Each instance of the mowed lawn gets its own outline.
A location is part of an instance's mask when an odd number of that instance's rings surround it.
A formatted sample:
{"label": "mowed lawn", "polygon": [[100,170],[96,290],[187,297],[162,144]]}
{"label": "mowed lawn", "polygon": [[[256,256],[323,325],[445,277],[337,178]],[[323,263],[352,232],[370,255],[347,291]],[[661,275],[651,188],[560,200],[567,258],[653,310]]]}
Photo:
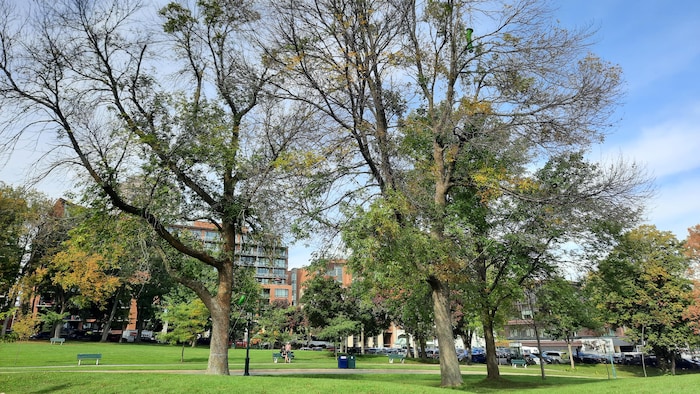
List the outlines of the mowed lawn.
{"label": "mowed lawn", "polygon": [[[76,393],[87,392],[110,393],[353,393],[423,393],[446,392],[440,385],[439,365],[408,360],[405,364],[389,364],[386,356],[356,356],[356,369],[339,369],[337,361],[331,352],[296,351],[294,363],[273,363],[271,350],[250,350],[250,376],[243,376],[246,349],[231,349],[229,353],[230,376],[214,376],[205,374],[209,349],[203,347],[185,348],[185,362],[180,362],[181,347],[168,345],[67,342],[63,345],[50,345],[47,341],[34,342],[0,343],[0,393]],[[448,390],[470,393],[526,392],[531,393],[689,393],[700,392],[700,374],[685,374],[674,376],[660,376],[656,370],[650,369],[648,378],[644,378],[640,367],[615,366],[615,372],[607,365],[580,365],[573,371],[565,365],[547,366],[547,379],[541,380],[539,366],[516,370],[508,366],[501,366],[502,381],[491,383],[484,381],[486,371],[483,365],[466,365],[462,367],[465,384],[460,389]],[[95,366],[93,360],[84,361],[82,366],[77,365],[77,353],[102,353],[100,366]]]}

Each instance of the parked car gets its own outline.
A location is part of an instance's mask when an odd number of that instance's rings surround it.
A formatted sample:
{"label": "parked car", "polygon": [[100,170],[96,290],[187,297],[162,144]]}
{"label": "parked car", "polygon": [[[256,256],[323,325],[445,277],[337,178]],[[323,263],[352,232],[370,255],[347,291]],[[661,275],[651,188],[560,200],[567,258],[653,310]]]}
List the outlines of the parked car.
{"label": "parked car", "polygon": [[477,363],[486,363],[486,354],[484,353],[478,353],[476,354],[472,354],[472,362]]}
{"label": "parked car", "polygon": [[497,358],[504,358],[508,360],[506,361],[510,361],[513,357],[513,354],[509,348],[499,347],[496,350],[496,354]]}
{"label": "parked car", "polygon": [[46,339],[50,339],[52,337],[52,333],[50,332],[40,332],[30,336],[29,339],[38,340]]}
{"label": "parked car", "polygon": [[593,353],[586,353],[580,352],[574,357],[574,361],[579,362],[577,363],[591,364],[606,363],[606,358],[601,355]]}
{"label": "parked car", "polygon": [[569,359],[568,358],[567,354],[565,352],[557,351],[547,351],[543,352],[543,354],[551,359],[551,363],[555,364],[559,364],[564,362]]}
{"label": "parked car", "polygon": [[543,354],[530,354],[524,356],[525,359],[528,364],[533,365],[538,365],[543,362],[545,364],[552,364],[553,362],[552,358]]}
{"label": "parked car", "polygon": [[677,369],[688,370],[700,370],[700,363],[696,360],[685,358],[680,357],[676,359],[675,365]]}
{"label": "parked car", "polygon": [[[473,348],[471,351],[471,361],[477,363],[486,363],[486,354],[483,349],[477,348]],[[457,357],[459,362],[467,362],[469,359],[469,353],[468,349],[461,349],[457,351]]]}
{"label": "parked car", "polygon": [[[468,360],[469,353],[469,349],[456,349],[457,356],[459,362],[464,362]],[[472,361],[477,362],[482,362],[480,361],[475,361],[474,359],[476,355],[479,358],[483,357],[485,360],[485,350],[479,347],[471,348]]]}
{"label": "parked car", "polygon": [[[642,365],[641,353],[626,353],[625,358],[623,363],[627,365]],[[655,355],[648,355],[648,354],[644,356],[644,362],[646,366],[657,366],[657,360]]]}

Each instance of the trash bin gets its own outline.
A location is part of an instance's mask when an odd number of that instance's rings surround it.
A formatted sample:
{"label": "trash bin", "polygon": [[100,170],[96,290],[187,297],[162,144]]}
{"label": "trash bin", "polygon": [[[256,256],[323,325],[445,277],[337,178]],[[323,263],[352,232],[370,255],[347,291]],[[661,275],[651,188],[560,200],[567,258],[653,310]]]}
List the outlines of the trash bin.
{"label": "trash bin", "polygon": [[347,369],[348,367],[348,355],[344,354],[339,354],[338,357],[338,368],[343,368]]}
{"label": "trash bin", "polygon": [[353,355],[348,355],[347,368],[351,369],[355,369],[356,368],[355,364],[356,364],[355,356]]}

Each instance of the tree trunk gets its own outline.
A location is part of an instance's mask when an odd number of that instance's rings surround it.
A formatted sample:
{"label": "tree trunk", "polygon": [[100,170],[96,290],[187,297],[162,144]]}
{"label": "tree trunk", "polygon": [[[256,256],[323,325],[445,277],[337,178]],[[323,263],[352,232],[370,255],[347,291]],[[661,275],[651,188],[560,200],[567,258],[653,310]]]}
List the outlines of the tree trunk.
{"label": "tree trunk", "polygon": [[209,360],[208,361],[207,374],[229,375],[228,358],[228,333],[230,306],[230,300],[221,300],[220,297],[215,297],[212,303],[214,307],[210,309],[212,325]]}
{"label": "tree trunk", "polygon": [[422,359],[426,359],[427,357],[426,350],[427,342],[425,336],[421,336],[416,339],[418,339],[417,346],[418,347],[417,351],[418,357]]}
{"label": "tree trunk", "polygon": [[675,352],[671,352],[671,356],[672,356],[670,361],[671,367],[671,375],[676,375],[676,365]]}
{"label": "tree trunk", "polygon": [[533,320],[533,326],[536,338],[537,344],[538,353],[540,369],[541,371],[541,376],[542,380],[545,380],[546,378],[544,365],[545,363],[544,359],[541,357],[542,353],[540,335],[539,337],[539,332],[536,321]]}
{"label": "tree trunk", "polygon": [[206,294],[199,294],[210,312],[212,324],[209,359],[208,360],[207,374],[226,375],[230,375],[228,360],[228,354],[229,342],[228,333],[230,322],[233,276],[233,262],[229,260],[223,263],[218,269],[218,290],[216,296],[206,299]]}
{"label": "tree trunk", "polygon": [[7,331],[7,327],[9,326],[10,319],[12,318],[14,314],[12,313],[7,313],[3,321],[3,324],[1,328],[0,329],[0,336],[5,336]]}
{"label": "tree trunk", "polygon": [[487,380],[495,380],[500,379],[500,373],[496,353],[495,340],[493,332],[493,319],[488,312],[486,313],[483,319],[483,326],[486,352],[487,370]]}
{"label": "tree trunk", "polygon": [[439,279],[433,277],[428,280],[431,286],[436,330],[440,352],[441,387],[457,387],[462,385],[463,381],[457,358],[453,334],[449,304],[444,287]]}
{"label": "tree trunk", "polygon": [[107,321],[104,326],[100,342],[107,342],[108,337],[113,319],[115,317],[118,306],[118,299],[120,291],[119,289],[115,292],[113,303],[108,320]]}
{"label": "tree trunk", "polygon": [[572,350],[572,346],[570,338],[568,341],[567,339],[567,346],[569,353],[570,364],[573,371],[574,368],[575,370],[575,365]]}

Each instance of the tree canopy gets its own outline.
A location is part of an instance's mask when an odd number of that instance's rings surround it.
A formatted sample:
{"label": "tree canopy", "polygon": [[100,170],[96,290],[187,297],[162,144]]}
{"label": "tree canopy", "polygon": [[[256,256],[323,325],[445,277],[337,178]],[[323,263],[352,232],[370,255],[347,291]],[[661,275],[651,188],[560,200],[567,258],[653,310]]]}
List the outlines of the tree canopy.
{"label": "tree canopy", "polygon": [[663,367],[673,369],[675,365],[675,359],[688,342],[691,332],[689,325],[684,315],[691,302],[691,282],[686,276],[688,268],[688,259],[684,256],[682,243],[670,232],[657,230],[653,225],[643,225],[624,234],[617,245],[607,258],[599,262],[597,271],[592,273],[588,283],[595,295],[596,306],[605,313],[606,321],[616,327],[627,327],[630,337],[643,343],[653,350]]}
{"label": "tree canopy", "polygon": [[[344,230],[357,274],[428,284],[436,333],[443,352],[441,362],[442,386],[459,386],[463,382],[454,351],[450,294],[453,282],[482,270],[478,287],[495,294],[493,300],[475,299],[485,313],[493,315],[513,284],[551,265],[549,246],[571,234],[563,222],[572,220],[572,231],[583,234],[584,223],[611,221],[622,227],[635,218],[644,183],[638,168],[616,164],[605,170],[590,167],[579,154],[604,137],[620,95],[621,70],[587,51],[593,31],[585,29],[568,30],[556,24],[544,2],[529,0],[487,3],[480,7],[454,0],[419,2],[409,0],[252,2],[200,0],[190,5],[172,2],[159,9],[156,23],[137,2],[69,0],[39,4],[31,11],[3,3],[0,24],[0,105],[15,114],[1,130],[10,141],[40,125],[53,134],[65,155],[51,166],[76,165],[95,187],[92,194],[121,211],[143,219],[169,247],[203,267],[212,267],[218,280],[213,287],[193,276],[187,266],[170,264],[172,277],[196,292],[212,315],[212,341],[208,372],[228,375],[227,347],[231,297],[236,280],[236,242],[243,233],[252,240],[287,230],[303,235],[326,228],[332,236]],[[221,248],[210,250],[172,230],[176,224],[193,220],[211,221],[220,231]],[[489,378],[498,378],[493,346],[489,345]]]}

